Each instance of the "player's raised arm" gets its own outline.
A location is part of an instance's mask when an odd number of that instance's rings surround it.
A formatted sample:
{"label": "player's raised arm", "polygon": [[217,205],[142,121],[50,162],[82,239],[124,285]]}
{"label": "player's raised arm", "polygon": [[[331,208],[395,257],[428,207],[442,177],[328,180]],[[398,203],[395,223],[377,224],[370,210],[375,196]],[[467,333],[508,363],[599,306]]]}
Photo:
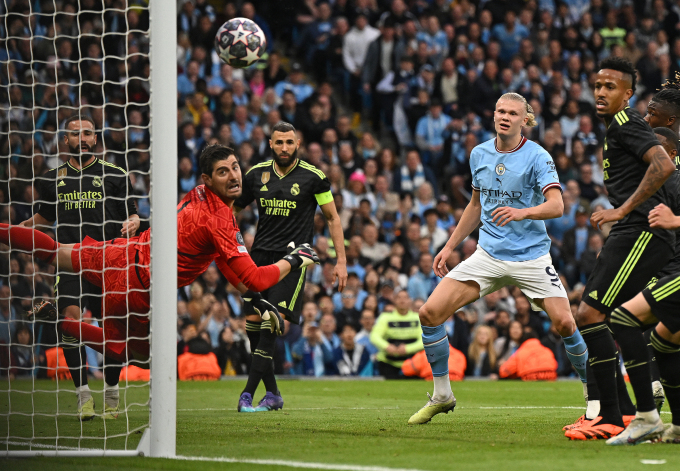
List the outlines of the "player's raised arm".
{"label": "player's raised arm", "polygon": [[473,189],[472,197],[465,209],[457,226],[442,250],[438,253],[433,262],[433,269],[436,275],[443,278],[449,271],[446,263],[450,257],[453,251],[466,237],[470,235],[479,224],[481,219],[481,214],[482,208],[480,198],[480,190]]}

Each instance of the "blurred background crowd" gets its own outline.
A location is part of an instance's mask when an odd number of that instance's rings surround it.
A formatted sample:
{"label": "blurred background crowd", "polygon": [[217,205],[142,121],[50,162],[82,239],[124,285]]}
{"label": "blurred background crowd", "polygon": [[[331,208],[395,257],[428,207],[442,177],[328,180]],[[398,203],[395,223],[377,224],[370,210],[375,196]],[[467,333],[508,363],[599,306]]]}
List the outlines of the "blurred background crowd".
{"label": "blurred background crowd", "polygon": [[[564,192],[564,217],[545,222],[552,241],[552,257],[575,308],[607,233],[589,226],[590,213],[609,204],[603,187],[602,160],[603,123],[595,116],[591,87],[599,61],[610,56],[626,57],[639,69],[638,89],[630,104],[644,115],[650,96],[680,69],[680,0],[311,0],[263,1],[178,0],[177,5],[178,188],[180,197],[201,182],[197,159],[204,146],[217,142],[236,148],[244,174],[252,165],[270,158],[268,138],[272,126],[281,119],[295,124],[301,144],[297,155],[321,169],[329,179],[345,232],[349,277],[348,288],[340,294],[332,279],[335,251],[322,215],[316,214],[314,244],[323,264],[308,272],[302,326],[287,325],[286,334],[278,339],[277,372],[288,374],[374,374],[373,362],[396,364],[422,348],[415,341],[397,354],[398,345],[385,345],[382,312],[412,315],[440,281],[431,271],[432,259],[451,234],[471,195],[470,152],[477,145],[494,137],[492,118],[496,100],[507,91],[524,95],[535,111],[539,126],[524,130],[525,136],[541,144],[553,156]],[[14,0],[0,5],[4,21],[0,26],[0,221],[18,223],[30,217],[39,195],[31,180],[68,159],[59,131],[62,120],[78,109],[92,116],[99,132],[96,152],[104,159],[129,170],[141,218],[149,216],[149,65],[148,6],[145,0]],[[523,332],[530,331],[554,352],[560,375],[573,375],[560,340],[543,313],[534,313],[520,291],[509,286],[466,307],[446,322],[452,347],[463,353],[468,376],[492,376],[517,348]],[[178,352],[215,351],[225,374],[246,373],[249,353],[239,297],[213,266],[201,278],[178,293]],[[34,296],[51,296],[52,273],[26,258],[1,254],[0,344],[18,337],[9,320],[21,317]],[[219,60],[213,47],[216,28],[236,15],[253,19],[268,37],[268,51],[260,63],[249,69],[233,69]],[[237,216],[248,247],[253,242],[258,212],[250,207]],[[454,253],[462,261],[476,249],[475,232]],[[341,360],[348,353],[367,351],[368,362],[349,362]]]}

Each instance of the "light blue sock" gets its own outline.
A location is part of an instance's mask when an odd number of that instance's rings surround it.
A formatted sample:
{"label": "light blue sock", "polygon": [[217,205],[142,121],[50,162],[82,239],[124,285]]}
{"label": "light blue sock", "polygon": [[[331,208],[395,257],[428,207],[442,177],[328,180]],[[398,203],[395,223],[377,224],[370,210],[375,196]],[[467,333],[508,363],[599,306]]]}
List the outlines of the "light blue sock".
{"label": "light blue sock", "polygon": [[570,337],[563,337],[567,356],[577,372],[582,382],[586,384],[586,366],[588,358],[588,349],[578,329]]}
{"label": "light blue sock", "polygon": [[448,376],[449,343],[444,324],[434,327],[422,326],[422,338],[428,361],[431,365],[432,371],[434,377]]}

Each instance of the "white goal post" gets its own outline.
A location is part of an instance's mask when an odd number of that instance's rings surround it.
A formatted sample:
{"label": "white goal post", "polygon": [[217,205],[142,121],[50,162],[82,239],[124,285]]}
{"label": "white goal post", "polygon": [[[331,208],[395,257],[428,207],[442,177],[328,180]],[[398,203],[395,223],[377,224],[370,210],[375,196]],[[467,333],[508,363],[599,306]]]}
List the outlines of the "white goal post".
{"label": "white goal post", "polygon": [[[7,420],[7,436],[0,435],[0,457],[63,456],[145,456],[170,458],[176,456],[176,370],[177,232],[176,218],[177,186],[177,91],[176,49],[177,45],[176,2],[169,0],[149,0],[150,115],[150,189],[149,193],[151,234],[150,329],[150,353],[149,422],[136,449],[111,449],[103,436],[104,448],[89,448],[86,441],[70,447],[35,444],[29,436],[24,443],[11,442],[10,417],[13,412],[0,410],[1,421]],[[115,5],[112,9],[125,8],[124,22],[130,9],[140,8],[139,4],[125,0],[111,3],[98,0],[103,5]],[[18,415],[27,420],[33,420],[30,413],[19,412]],[[0,0],[6,12],[8,1]],[[76,11],[75,18],[84,11]],[[7,33],[7,21],[3,32]],[[56,11],[57,2],[52,2]],[[84,55],[77,60],[79,65]],[[30,5],[39,3],[31,0]],[[31,28],[31,35],[37,34]],[[80,33],[73,41],[80,39]]]}

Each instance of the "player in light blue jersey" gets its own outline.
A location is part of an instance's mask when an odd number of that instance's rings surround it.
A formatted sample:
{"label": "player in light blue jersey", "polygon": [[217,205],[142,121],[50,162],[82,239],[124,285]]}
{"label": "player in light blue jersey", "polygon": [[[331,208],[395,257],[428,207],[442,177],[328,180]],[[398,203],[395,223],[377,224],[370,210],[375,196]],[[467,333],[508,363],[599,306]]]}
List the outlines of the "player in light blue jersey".
{"label": "player in light blue jersey", "polygon": [[[443,279],[419,311],[425,348],[434,375],[434,392],[427,404],[409,419],[409,424],[427,423],[436,414],[452,410],[456,403],[448,376],[448,340],[443,322],[460,308],[506,285],[516,285],[530,300],[534,308],[546,311],[564,341],[568,356],[585,386],[585,371],[587,359],[587,348],[572,316],[566,292],[554,268],[549,254],[550,242],[543,220],[560,217],[564,209],[559,181],[552,158],[542,147],[526,139],[521,133],[522,126],[536,126],[532,109],[521,95],[507,92],[498,101],[493,115],[497,137],[473,148],[470,159],[473,181],[473,196],[448,242],[434,260],[433,269]],[[449,272],[447,265],[453,251],[482,221],[477,251]]]}

